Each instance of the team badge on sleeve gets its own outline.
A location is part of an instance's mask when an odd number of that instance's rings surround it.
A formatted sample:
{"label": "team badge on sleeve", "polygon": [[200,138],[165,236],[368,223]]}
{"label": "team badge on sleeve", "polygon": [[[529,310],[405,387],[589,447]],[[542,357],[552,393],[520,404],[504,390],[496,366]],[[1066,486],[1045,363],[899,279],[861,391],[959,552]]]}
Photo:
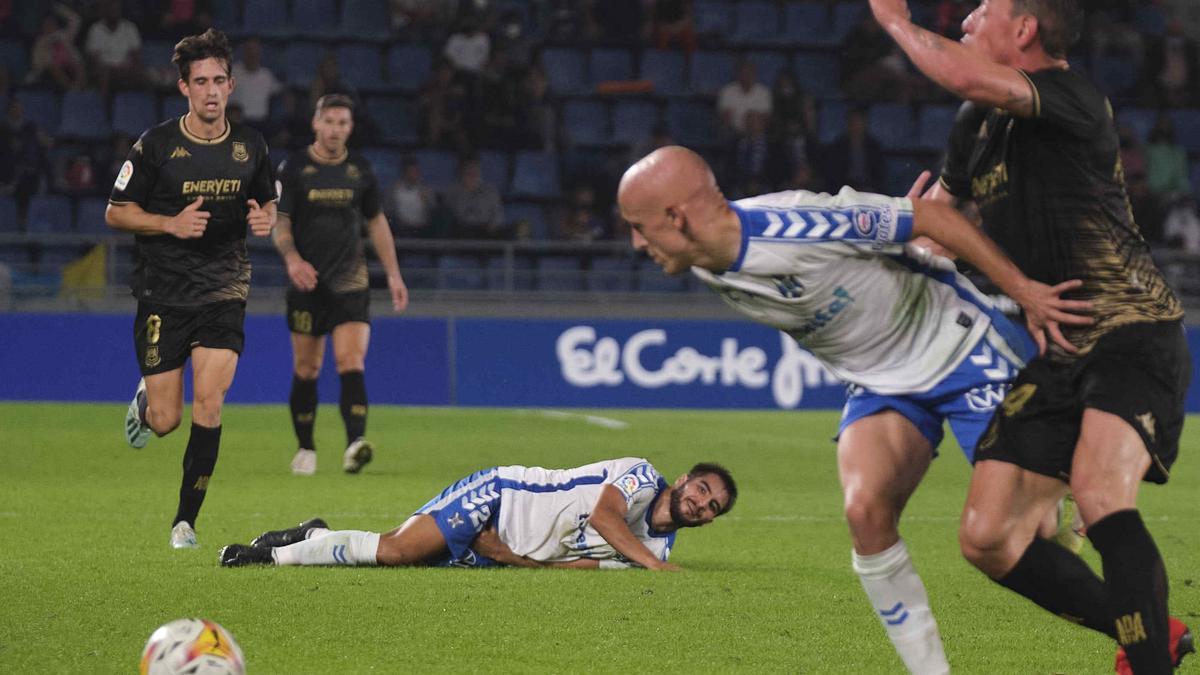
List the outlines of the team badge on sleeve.
{"label": "team badge on sleeve", "polygon": [[614,486],[621,492],[627,503],[632,501],[635,495],[641,490],[648,489],[652,491],[657,488],[658,478],[658,473],[649,463],[642,463],[632,468],[614,482]]}
{"label": "team badge on sleeve", "polygon": [[124,190],[127,186],[133,175],[134,169],[132,162],[127,159],[122,166],[115,181],[115,187],[119,190]]}

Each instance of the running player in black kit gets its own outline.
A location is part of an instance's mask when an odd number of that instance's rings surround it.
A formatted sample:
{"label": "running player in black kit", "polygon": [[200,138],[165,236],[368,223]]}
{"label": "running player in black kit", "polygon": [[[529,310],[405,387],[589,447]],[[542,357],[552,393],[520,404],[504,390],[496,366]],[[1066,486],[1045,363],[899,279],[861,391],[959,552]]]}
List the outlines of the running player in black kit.
{"label": "running player in black kit", "polygon": [[288,158],[280,168],[281,202],[273,239],[285,263],[291,283],[287,298],[287,315],[294,355],[294,372],[289,405],[299,447],[290,467],[298,475],[312,475],[317,468],[313,430],[318,399],[316,382],[321,369],[327,334],[331,334],[336,368],[341,380],[340,407],[348,443],[343,454],[343,470],[355,474],[372,459],[373,448],[365,438],[367,399],[364,377],[365,357],[370,337],[368,276],[361,235],[363,220],[375,251],[385,270],[394,311],[402,312],[408,304],[407,290],[397,263],[394,242],[380,203],[380,192],[370,165],[358,154],[347,151],[346,142],[353,130],[352,99],[335,93],[318,99],[313,120],[315,143]]}
{"label": "running player in black kit", "polygon": [[114,184],[106,214],[109,226],[136,234],[137,254],[131,289],[139,304],[134,325],[135,351],[143,377],[125,418],[126,439],[134,448],[144,447],[151,432],[161,437],[180,426],[183,402],[183,367],[190,357],[193,377],[192,427],[183,462],[183,478],[170,541],[174,548],[196,548],[195,522],[216,463],[221,433],[221,408],[234,376],[244,340],[243,323],[251,273],[245,243],[247,225],[256,236],[268,236],[276,214],[274,178],[266,144],[257,130],[227,120],[224,107],[235,84],[230,74],[231,48],[223,33],[213,30],[178,42],[172,60],[179,70],[178,90],[190,101],[188,113],[147,130],[133,147]]}
{"label": "running player in black kit", "polygon": [[[1043,607],[1118,640],[1117,672],[1167,673],[1192,646],[1186,625],[1167,615],[1167,569],[1135,505],[1141,480],[1165,484],[1178,450],[1191,362],[1181,322],[1184,311],[1153,262],[1130,212],[1118,150],[1118,140],[1110,104],[1089,80],[1069,67],[1065,54],[1079,34],[1082,12],[1076,0],[984,0],[964,22],[961,45],[913,25],[904,0],[870,0],[875,17],[924,74],[966,100],[955,126],[942,178],[929,198],[975,201],[985,229],[1030,277],[1047,284],[1077,277],[1085,283],[1072,297],[1092,302],[1094,324],[1063,330],[1074,351],[1055,347],[1021,373],[981,441],[959,535],[964,555],[992,578]],[[1090,539],[1103,560],[1103,582],[1081,559],[1055,544],[1034,537],[1038,519],[1070,486]]]}

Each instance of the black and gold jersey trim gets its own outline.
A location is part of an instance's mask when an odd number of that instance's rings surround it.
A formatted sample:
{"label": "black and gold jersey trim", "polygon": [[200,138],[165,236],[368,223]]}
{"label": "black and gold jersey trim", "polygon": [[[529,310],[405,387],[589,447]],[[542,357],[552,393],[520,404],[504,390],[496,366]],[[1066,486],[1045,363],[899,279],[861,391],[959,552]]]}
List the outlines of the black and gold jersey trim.
{"label": "black and gold jersey trim", "polygon": [[331,159],[323,157],[317,154],[314,145],[310,145],[307,149],[307,156],[313,161],[319,164],[330,166],[336,166],[344,163],[347,159],[349,154],[348,149],[344,149],[340,155]]}
{"label": "black and gold jersey trim", "polygon": [[227,119],[223,120],[225,124],[225,129],[223,133],[217,137],[210,139],[206,139],[198,136],[190,132],[187,128],[185,121],[190,112],[179,118],[179,127],[181,132],[189,141],[203,145],[213,145],[218,144],[226,140],[229,136],[231,132],[231,125]]}
{"label": "black and gold jersey trim", "polygon": [[1036,86],[1027,73],[1022,70],[1018,70],[1018,71],[1028,84],[1033,98],[1033,108],[1032,117],[1036,118],[1041,116],[1041,106],[1040,95]]}

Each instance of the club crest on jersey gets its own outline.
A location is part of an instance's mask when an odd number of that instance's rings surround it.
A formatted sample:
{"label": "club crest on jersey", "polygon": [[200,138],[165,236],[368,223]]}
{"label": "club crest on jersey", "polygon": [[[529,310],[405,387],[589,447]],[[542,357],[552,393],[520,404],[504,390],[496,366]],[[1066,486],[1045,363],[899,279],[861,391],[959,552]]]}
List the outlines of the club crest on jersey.
{"label": "club crest on jersey", "polygon": [[249,154],[246,145],[242,142],[233,141],[232,146],[232,159],[238,162],[246,162],[249,158]]}
{"label": "club crest on jersey", "polygon": [[346,175],[348,179],[353,180],[357,180],[360,178],[361,174],[359,170],[355,165],[351,164],[347,164],[346,169]]}
{"label": "club crest on jersey", "polygon": [[860,210],[855,212],[853,218],[855,229],[863,238],[870,238],[874,233],[877,226],[877,214],[872,211],[864,211]]}

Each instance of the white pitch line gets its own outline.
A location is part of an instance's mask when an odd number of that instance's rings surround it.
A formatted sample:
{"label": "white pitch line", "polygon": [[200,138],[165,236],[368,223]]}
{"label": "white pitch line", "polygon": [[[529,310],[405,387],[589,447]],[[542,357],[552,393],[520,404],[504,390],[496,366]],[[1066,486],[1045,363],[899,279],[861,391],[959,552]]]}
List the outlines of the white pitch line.
{"label": "white pitch line", "polygon": [[536,415],[547,419],[564,420],[570,421],[577,420],[604,428],[616,430],[623,430],[629,427],[629,423],[616,419],[594,415],[567,412],[556,410],[517,410],[518,415]]}

